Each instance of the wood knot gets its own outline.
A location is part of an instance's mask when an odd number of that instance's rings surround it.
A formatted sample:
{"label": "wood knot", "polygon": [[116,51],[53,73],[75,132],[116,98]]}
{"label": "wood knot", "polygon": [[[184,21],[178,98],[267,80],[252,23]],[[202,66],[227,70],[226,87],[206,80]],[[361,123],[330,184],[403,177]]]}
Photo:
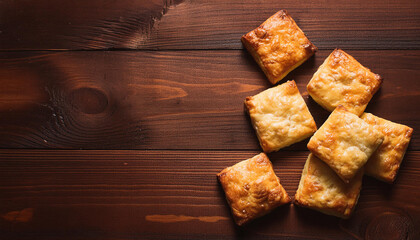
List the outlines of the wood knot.
{"label": "wood knot", "polygon": [[378,239],[390,240],[394,240],[410,239],[410,233],[413,228],[413,224],[411,218],[401,213],[393,212],[384,212],[373,219],[368,225],[366,229],[365,235],[365,239],[369,240]]}
{"label": "wood knot", "polygon": [[104,111],[108,105],[108,99],[105,93],[100,90],[92,88],[80,88],[71,92],[70,97],[70,101],[75,108],[84,113],[91,114],[96,114],[100,113]]}

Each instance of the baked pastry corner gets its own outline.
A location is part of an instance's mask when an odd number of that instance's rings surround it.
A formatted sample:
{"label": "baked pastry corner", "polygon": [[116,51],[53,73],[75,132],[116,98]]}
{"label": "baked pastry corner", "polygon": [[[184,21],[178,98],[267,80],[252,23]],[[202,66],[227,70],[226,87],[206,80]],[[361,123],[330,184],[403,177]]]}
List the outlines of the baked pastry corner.
{"label": "baked pastry corner", "polygon": [[254,96],[245,98],[245,104],[250,116],[252,124],[255,130],[262,148],[264,152],[273,152],[305,139],[312,135],[317,129],[315,122],[311,114],[294,81],[290,81],[266,90]]}
{"label": "baked pastry corner", "polygon": [[219,181],[223,188],[227,201],[230,206],[235,222],[239,225],[243,225],[251,221],[268,213],[275,208],[279,206],[291,202],[290,198],[280,183],[279,179],[275,174],[271,163],[266,154],[262,153],[247,160],[242,161],[221,171],[217,176]]}
{"label": "baked pastry corner", "polygon": [[308,39],[289,14],[285,10],[281,10],[269,18],[257,28],[242,36],[241,40],[245,47],[251,54],[262,69],[271,83],[275,84],[285,77],[287,74],[300,65],[313,55],[318,50]]}
{"label": "baked pastry corner", "polygon": [[295,203],[299,206],[310,208],[321,212],[325,214],[336,216],[344,219],[349,218],[354,210],[358,200],[361,188],[363,175],[363,170],[359,171],[353,179],[348,183],[344,183],[329,166],[312,154],[309,154],[308,158],[305,164],[302,174],[298,189],[295,196]]}
{"label": "baked pastry corner", "polygon": [[360,117],[366,122],[382,133],[385,137],[383,142],[380,147],[376,150],[365,165],[365,174],[386,182],[390,183],[394,182],[395,179],[409,143],[413,132],[413,129],[407,126],[389,121],[369,113],[365,113]]}
{"label": "baked pastry corner", "polygon": [[335,49],[318,69],[313,76],[307,86],[308,92],[313,99],[324,108],[327,110],[332,111],[339,105],[343,105],[349,111],[359,116],[363,113],[370,100],[379,88],[382,82],[382,78],[377,74],[372,73],[369,69],[363,66],[351,56],[342,50],[340,49]]}
{"label": "baked pastry corner", "polygon": [[348,111],[344,107],[340,105],[332,112],[328,118],[315,134],[311,138],[307,146],[310,151],[333,169],[344,182],[349,182],[366,163],[370,157],[381,144],[384,139],[384,135],[380,132],[354,114]]}

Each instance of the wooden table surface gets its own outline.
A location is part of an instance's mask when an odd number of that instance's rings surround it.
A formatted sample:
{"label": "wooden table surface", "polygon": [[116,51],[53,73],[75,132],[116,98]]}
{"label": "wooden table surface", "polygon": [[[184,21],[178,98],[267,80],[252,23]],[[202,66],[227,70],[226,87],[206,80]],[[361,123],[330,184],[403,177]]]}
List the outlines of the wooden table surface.
{"label": "wooden table surface", "polygon": [[[0,5],[0,179],[0,239],[241,239],[420,239],[420,2],[416,0],[354,0],[315,1],[237,0],[182,1],[176,0],[132,0],[47,1],[1,0]],[[329,114],[309,97],[305,87],[314,72],[334,48],[342,48],[386,80],[367,108],[367,112],[413,127],[415,132],[395,183],[387,184],[365,176],[358,206],[351,219],[343,220],[292,205],[282,207],[245,227],[239,228],[233,222],[216,174],[224,168],[254,155],[261,151],[248,117],[244,112],[243,99],[271,86],[261,70],[241,45],[240,37],[257,26],[279,9],[286,9],[319,50],[317,54],[285,78],[295,80],[319,128]],[[269,155],[285,189],[292,197],[295,193],[307,154],[307,140]]]}

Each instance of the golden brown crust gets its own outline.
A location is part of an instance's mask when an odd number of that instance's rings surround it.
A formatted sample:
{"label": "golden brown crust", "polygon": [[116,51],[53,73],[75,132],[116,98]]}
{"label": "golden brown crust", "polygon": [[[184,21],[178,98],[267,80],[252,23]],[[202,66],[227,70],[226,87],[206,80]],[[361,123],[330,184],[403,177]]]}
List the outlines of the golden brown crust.
{"label": "golden brown crust", "polygon": [[302,31],[288,13],[284,10],[281,10],[273,15],[257,28],[243,36],[242,36],[241,40],[246,48],[251,54],[262,69],[271,83],[274,84],[278,82],[286,76],[291,71],[303,63],[317,51],[317,48],[310,42]]}
{"label": "golden brown crust", "polygon": [[308,92],[315,101],[327,110],[332,111],[339,105],[343,105],[345,107],[351,112],[359,116],[363,113],[367,105],[382,83],[382,78],[377,74],[372,73],[369,69],[363,66],[350,55],[339,49],[335,49],[318,69],[308,84],[307,87]]}
{"label": "golden brown crust", "polygon": [[307,138],[313,134],[317,128],[315,122],[306,105],[294,81],[288,81],[288,82],[266,90],[254,96],[246,98],[245,105],[250,115],[251,121],[256,132],[261,146],[264,152],[270,152],[275,151]]}
{"label": "golden brown crust", "polygon": [[310,140],[307,146],[310,151],[319,158],[331,167],[344,182],[349,182],[366,163],[369,158],[380,145],[384,138],[383,134],[378,131],[354,114],[347,111],[344,107],[340,105],[333,111],[329,117]]}
{"label": "golden brown crust", "polygon": [[380,180],[390,183],[392,183],[395,179],[409,143],[412,135],[413,129],[407,126],[395,123],[373,115],[369,113],[364,113],[361,117],[364,121],[373,126],[377,130],[383,133],[385,137],[382,144],[373,154],[365,165],[365,173]]}
{"label": "golden brown crust", "polygon": [[349,218],[357,203],[361,187],[363,174],[363,170],[359,171],[353,179],[349,183],[345,183],[323,162],[314,155],[310,154],[307,159],[295,197],[295,204],[320,211],[326,214],[336,216],[342,218]]}
{"label": "golden brown crust", "polygon": [[291,202],[290,198],[280,183],[279,179],[275,174],[270,161],[264,152],[249,159],[238,163],[221,171],[217,176],[225,192],[226,198],[231,208],[235,222],[239,225],[245,224],[254,219],[264,215],[279,206]]}

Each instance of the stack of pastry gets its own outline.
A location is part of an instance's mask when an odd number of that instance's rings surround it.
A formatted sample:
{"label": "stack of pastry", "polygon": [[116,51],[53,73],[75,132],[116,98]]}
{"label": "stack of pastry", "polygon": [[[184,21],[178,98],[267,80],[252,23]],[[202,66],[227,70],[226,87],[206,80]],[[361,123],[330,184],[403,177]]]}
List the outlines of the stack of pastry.
{"label": "stack of pastry", "polygon": [[[413,130],[409,127],[386,120],[364,112],[367,105],[382,83],[381,77],[373,73],[344,51],[336,49],[327,58],[315,73],[307,86],[308,94],[324,108],[332,112],[328,118],[318,130],[314,120],[294,81],[290,81],[266,90],[254,96],[246,98],[245,105],[263,151],[269,153],[283,148],[312,136],[307,146],[310,152],[304,167],[298,189],[295,195],[295,204],[317,210],[330,215],[347,218],[351,215],[357,203],[362,184],[362,176],[366,174],[390,183],[394,181],[410,139]],[[224,190],[235,220],[238,225],[244,224],[269,212],[276,207],[291,202],[290,198],[280,183],[273,170],[271,163],[266,154],[262,153],[223,170],[217,176]],[[260,26],[242,37],[243,44],[263,70],[270,82],[275,84],[314,54],[317,49],[309,40],[286,11],[282,10],[271,17]]]}

